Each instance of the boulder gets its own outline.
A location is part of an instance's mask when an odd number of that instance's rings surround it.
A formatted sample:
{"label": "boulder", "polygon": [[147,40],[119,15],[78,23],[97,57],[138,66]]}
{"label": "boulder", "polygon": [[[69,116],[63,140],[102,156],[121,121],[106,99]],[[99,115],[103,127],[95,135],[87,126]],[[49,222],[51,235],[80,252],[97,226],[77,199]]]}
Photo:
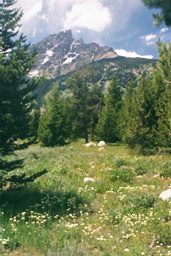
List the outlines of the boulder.
{"label": "boulder", "polygon": [[84,183],[91,181],[89,182],[95,182],[95,179],[94,178],[90,178],[86,177],[88,178],[84,178]]}
{"label": "boulder", "polygon": [[159,196],[159,198],[160,198],[165,201],[166,200],[170,199],[171,197],[171,189],[169,189],[167,190],[162,192]]}
{"label": "boulder", "polygon": [[86,143],[85,146],[86,147],[96,146],[96,144],[92,142],[88,142],[90,143]]}
{"label": "boulder", "polygon": [[103,147],[107,144],[103,141],[100,141],[98,144],[99,147]]}
{"label": "boulder", "polygon": [[100,152],[104,151],[104,147],[101,147],[97,150]]}

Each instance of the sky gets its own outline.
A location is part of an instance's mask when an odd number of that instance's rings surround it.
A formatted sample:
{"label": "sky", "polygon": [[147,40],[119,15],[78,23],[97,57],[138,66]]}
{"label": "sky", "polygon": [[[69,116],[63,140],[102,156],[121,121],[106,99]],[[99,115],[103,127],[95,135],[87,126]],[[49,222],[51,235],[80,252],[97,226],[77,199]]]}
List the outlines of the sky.
{"label": "sky", "polygon": [[26,35],[29,42],[33,43],[37,43],[49,35],[55,34],[71,29],[75,40],[83,39],[85,43],[90,43],[95,42],[102,46],[106,45],[113,48],[119,55],[129,57],[141,57],[157,59],[158,57],[156,41],[157,43],[159,36],[163,43],[171,42],[171,28],[167,28],[163,23],[160,27],[155,27],[153,24],[153,18],[152,14],[160,10],[150,9],[144,6],[141,0],[28,0],[18,0],[16,5],[22,9],[24,13],[21,22],[22,26],[20,30]]}

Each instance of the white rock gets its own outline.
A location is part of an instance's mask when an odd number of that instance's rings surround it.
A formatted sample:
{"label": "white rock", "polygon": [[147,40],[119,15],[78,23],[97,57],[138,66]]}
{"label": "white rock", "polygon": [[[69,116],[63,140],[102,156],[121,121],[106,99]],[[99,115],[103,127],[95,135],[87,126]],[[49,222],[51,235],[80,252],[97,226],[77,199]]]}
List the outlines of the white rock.
{"label": "white rock", "polygon": [[93,178],[84,178],[84,183],[91,181],[89,182],[95,182],[95,179]]}
{"label": "white rock", "polygon": [[102,151],[104,151],[104,147],[101,147],[97,150],[101,152]]}
{"label": "white rock", "polygon": [[85,146],[86,147],[96,146],[96,144],[92,142],[88,142],[90,143],[86,143]]}
{"label": "white rock", "polygon": [[159,196],[159,198],[164,199],[162,200],[167,200],[171,198],[171,189],[169,189],[167,190],[162,192]]}
{"label": "white rock", "polygon": [[98,144],[99,147],[102,147],[106,145],[107,144],[103,141],[100,141]]}

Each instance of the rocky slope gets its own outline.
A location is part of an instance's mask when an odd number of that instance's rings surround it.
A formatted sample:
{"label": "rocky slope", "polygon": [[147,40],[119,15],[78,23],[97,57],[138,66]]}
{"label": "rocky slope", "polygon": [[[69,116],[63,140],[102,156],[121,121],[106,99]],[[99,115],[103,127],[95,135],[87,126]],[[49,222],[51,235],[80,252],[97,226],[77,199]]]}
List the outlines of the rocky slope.
{"label": "rocky slope", "polygon": [[37,62],[35,68],[31,71],[30,75],[36,75],[40,72],[44,72],[50,77],[54,77],[67,74],[75,70],[82,65],[83,62],[89,63],[98,61],[102,59],[110,59],[114,58],[118,56],[113,49],[106,46],[102,46],[102,47],[95,43],[85,44],[82,39],[75,41],[72,35],[71,29],[65,32],[61,32],[58,34],[51,35],[46,38],[40,42],[36,46],[37,50],[39,53]]}

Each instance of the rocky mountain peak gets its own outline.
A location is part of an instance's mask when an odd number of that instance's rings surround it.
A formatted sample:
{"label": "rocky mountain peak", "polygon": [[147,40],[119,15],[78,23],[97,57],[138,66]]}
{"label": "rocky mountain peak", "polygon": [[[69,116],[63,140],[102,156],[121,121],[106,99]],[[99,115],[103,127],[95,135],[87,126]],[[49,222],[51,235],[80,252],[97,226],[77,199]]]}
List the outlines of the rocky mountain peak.
{"label": "rocky mountain peak", "polygon": [[38,55],[37,62],[34,69],[30,73],[30,75],[35,75],[41,72],[45,73],[51,77],[55,77],[58,75],[64,75],[75,70],[81,66],[83,62],[89,63],[97,61],[101,59],[112,59],[118,56],[114,50],[106,46],[100,46],[96,43],[85,44],[82,39],[74,41],[71,29],[64,32],[62,30],[60,33],[48,36],[37,44],[36,45],[37,50],[39,54]]}

